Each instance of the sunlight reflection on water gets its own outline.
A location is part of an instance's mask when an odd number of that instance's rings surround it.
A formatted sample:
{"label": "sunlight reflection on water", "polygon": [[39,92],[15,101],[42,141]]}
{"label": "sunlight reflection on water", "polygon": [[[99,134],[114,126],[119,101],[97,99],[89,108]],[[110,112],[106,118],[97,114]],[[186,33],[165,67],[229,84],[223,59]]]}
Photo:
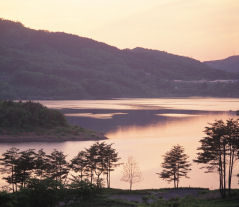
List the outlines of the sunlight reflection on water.
{"label": "sunlight reflection on water", "polygon": [[170,109],[178,109],[195,110],[218,111],[238,110],[239,103],[239,99],[235,98],[154,98],[150,99],[140,98],[136,98],[132,99],[123,99],[101,100],[74,100],[52,101],[38,101],[50,108],[56,108],[63,109],[61,108],[80,109],[111,109],[120,110],[118,109],[127,110],[135,110],[144,109],[151,110],[167,108]]}
{"label": "sunlight reflection on water", "polygon": [[[143,176],[143,181],[133,187],[138,189],[149,188],[171,187],[172,185],[158,178],[155,172],[161,172],[160,164],[162,161],[162,155],[174,145],[179,144],[184,146],[186,153],[190,156],[190,160],[194,159],[196,155],[196,150],[199,145],[199,140],[204,136],[203,131],[205,126],[217,119],[228,119],[229,117],[236,118],[233,113],[228,113],[229,110],[239,110],[239,99],[195,98],[189,99],[128,99],[106,100],[55,101],[39,101],[50,108],[79,109],[89,109],[84,113],[74,113],[68,115],[75,116],[87,116],[91,118],[108,119],[115,120],[119,112],[99,113],[98,114],[89,112],[90,109],[107,109],[122,110],[121,114],[123,115],[121,118],[126,124],[110,130],[105,135],[110,139],[105,142],[113,143],[123,161],[126,161],[127,156],[133,156],[140,166]],[[0,152],[1,154],[11,146],[15,146],[21,149],[25,149],[32,148],[39,149],[43,148],[47,153],[51,152],[54,148],[64,151],[68,156],[69,160],[81,150],[92,145],[93,141],[85,141],[83,142],[42,143],[1,144]],[[127,117],[123,110],[145,110],[166,109],[164,108],[174,109],[197,110],[189,113],[174,112],[164,113],[156,113],[151,115],[156,117],[164,116],[162,120],[142,125],[138,125],[131,123],[130,117]],[[197,164],[193,164],[192,171],[189,173],[190,179],[182,179],[179,186],[218,188],[218,177],[214,174],[204,174]],[[127,184],[120,181],[122,167],[118,167],[112,174],[112,187],[128,188]],[[233,178],[233,187],[238,187],[236,175]],[[200,113],[196,111],[209,111],[206,113]],[[215,113],[215,111],[221,111],[221,113]],[[140,117],[142,120],[146,117]]]}

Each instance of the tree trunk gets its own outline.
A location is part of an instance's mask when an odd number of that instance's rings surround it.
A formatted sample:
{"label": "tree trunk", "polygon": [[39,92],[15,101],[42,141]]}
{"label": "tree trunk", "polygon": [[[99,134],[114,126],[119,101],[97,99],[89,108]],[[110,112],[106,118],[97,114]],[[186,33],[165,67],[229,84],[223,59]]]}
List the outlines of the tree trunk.
{"label": "tree trunk", "polygon": [[179,181],[179,164],[178,162],[177,169],[177,181],[176,179],[177,183],[177,187],[178,189]]}
{"label": "tree trunk", "polygon": [[230,196],[231,194],[231,183],[233,170],[234,160],[234,153],[235,155],[234,149],[232,149],[230,155],[229,171],[228,180],[228,192]]}
{"label": "tree trunk", "polygon": [[107,168],[106,178],[107,184],[107,188],[109,188],[109,180],[108,175],[109,177],[108,173],[108,169]]}
{"label": "tree trunk", "polygon": [[83,178],[83,171],[81,170],[80,179],[82,182]]}
{"label": "tree trunk", "polygon": [[174,172],[174,188],[176,188],[176,177]]}
{"label": "tree trunk", "polygon": [[109,186],[108,186],[110,189],[110,180],[111,182],[110,177],[110,169],[109,172],[109,178],[108,176],[109,182]]}
{"label": "tree trunk", "polygon": [[93,171],[91,169],[91,176],[90,181],[92,185],[93,182]]}
{"label": "tree trunk", "polygon": [[24,170],[23,185],[23,188],[25,188],[25,184],[26,176],[26,171]]}
{"label": "tree trunk", "polygon": [[223,161],[223,169],[224,173],[223,171],[224,175],[224,179],[223,177],[224,183],[224,187],[223,191],[224,193],[224,197],[226,197],[226,151],[225,146],[224,144],[224,148]]}
{"label": "tree trunk", "polygon": [[219,179],[220,183],[219,186],[219,190],[222,198],[223,196],[224,198],[224,192],[223,188],[224,190],[223,185],[223,165],[222,160],[222,156],[220,153],[219,158],[219,170],[218,168],[219,174]]}
{"label": "tree trunk", "polygon": [[110,167],[108,167],[107,172],[107,187],[110,188]]}
{"label": "tree trunk", "polygon": [[97,187],[100,188],[100,174],[98,174],[97,177]]}
{"label": "tree trunk", "polygon": [[15,192],[14,187],[13,179],[14,169],[13,171],[14,167],[12,165],[12,169],[11,178],[12,186],[13,194]]}

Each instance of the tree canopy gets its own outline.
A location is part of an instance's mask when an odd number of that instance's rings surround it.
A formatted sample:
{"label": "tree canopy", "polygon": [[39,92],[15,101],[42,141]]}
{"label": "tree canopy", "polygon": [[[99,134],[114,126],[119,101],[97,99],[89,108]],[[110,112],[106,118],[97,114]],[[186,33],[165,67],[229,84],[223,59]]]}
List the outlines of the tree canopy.
{"label": "tree canopy", "polygon": [[184,153],[184,149],[183,147],[179,145],[174,145],[171,150],[167,152],[166,153],[163,157],[164,157],[164,160],[162,164],[161,165],[163,169],[160,173],[157,173],[161,178],[166,180],[169,182],[173,181],[174,183],[174,188],[178,188],[180,179],[181,177],[185,177],[188,178],[187,174],[191,169],[190,167],[191,165],[188,160],[189,156]]}
{"label": "tree canopy", "polygon": [[[104,180],[103,175],[106,175],[106,179],[107,187],[110,187],[110,173],[121,163],[117,163],[120,159],[117,152],[112,146],[112,144],[108,144],[104,142],[96,142],[92,146],[81,151],[71,160],[67,161],[66,156],[63,152],[55,149],[54,151],[49,154],[45,153],[42,149],[36,152],[34,149],[30,149],[21,151],[19,149],[12,147],[0,156],[0,172],[4,175],[3,178],[11,187],[12,191],[15,192],[19,190],[19,188],[25,188],[29,180],[34,179],[44,180],[45,179],[50,179],[60,183],[65,184],[69,177],[77,183],[81,181],[88,182],[91,184],[95,184],[98,188],[102,187]],[[71,177],[70,172],[74,172]]]}
{"label": "tree canopy", "polygon": [[235,161],[239,152],[239,120],[229,119],[225,122],[222,120],[217,120],[213,123],[206,127],[204,131],[206,136],[200,140],[201,145],[198,149],[197,158],[195,162],[205,165],[206,172],[212,172],[216,171],[219,175],[219,187],[222,197],[226,196],[227,187],[230,194],[233,171]]}
{"label": "tree canopy", "polygon": [[10,129],[17,129],[25,131],[26,130],[32,130],[35,128],[48,128],[68,126],[64,116],[61,112],[58,111],[53,109],[49,109],[41,104],[29,101],[25,102],[4,101],[0,101],[0,128],[2,131]]}

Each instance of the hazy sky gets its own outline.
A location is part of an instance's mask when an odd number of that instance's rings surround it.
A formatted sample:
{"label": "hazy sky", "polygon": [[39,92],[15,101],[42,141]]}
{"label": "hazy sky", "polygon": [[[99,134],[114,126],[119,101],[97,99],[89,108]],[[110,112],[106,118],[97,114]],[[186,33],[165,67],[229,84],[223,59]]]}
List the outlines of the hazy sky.
{"label": "hazy sky", "polygon": [[25,26],[37,29],[44,29],[52,31],[61,31],[91,38],[121,48],[133,48],[137,46],[161,50],[202,60],[207,60],[224,58],[232,55],[239,54],[239,0],[0,0],[0,17],[7,19],[21,21]]}

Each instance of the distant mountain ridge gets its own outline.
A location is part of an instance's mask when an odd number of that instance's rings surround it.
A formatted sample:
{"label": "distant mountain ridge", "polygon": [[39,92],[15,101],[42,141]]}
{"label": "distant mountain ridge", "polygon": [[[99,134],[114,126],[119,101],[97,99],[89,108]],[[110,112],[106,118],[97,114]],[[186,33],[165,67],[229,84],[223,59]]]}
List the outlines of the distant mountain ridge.
{"label": "distant mountain ridge", "polygon": [[[206,64],[191,58],[175,55],[160,51],[141,48],[129,49],[121,50],[112,46],[86,38],[60,32],[53,32],[29,29],[19,23],[1,19],[0,22],[0,98],[11,99],[95,99],[129,97],[200,96],[221,96],[234,97],[238,96],[238,81],[226,84],[200,82],[199,80],[222,80],[239,79],[234,74],[212,68]],[[174,80],[182,80],[179,82]],[[192,83],[193,80],[197,81]]]}
{"label": "distant mountain ridge", "polygon": [[217,69],[224,70],[222,71],[230,72],[239,73],[239,55],[235,55],[237,56],[232,56],[225,59],[219,60],[209,61],[203,62],[205,63],[211,67]]}

